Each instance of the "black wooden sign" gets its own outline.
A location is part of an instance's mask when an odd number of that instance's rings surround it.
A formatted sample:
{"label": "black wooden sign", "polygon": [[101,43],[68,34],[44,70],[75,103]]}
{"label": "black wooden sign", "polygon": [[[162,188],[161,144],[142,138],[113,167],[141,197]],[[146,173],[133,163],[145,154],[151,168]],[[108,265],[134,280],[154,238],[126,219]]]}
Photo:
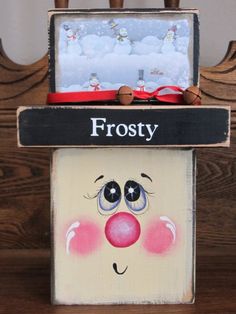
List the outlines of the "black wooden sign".
{"label": "black wooden sign", "polygon": [[230,115],[230,111],[228,107],[177,107],[173,106],[157,107],[132,106],[123,108],[125,107],[49,107],[20,108],[18,115],[18,138],[20,146],[50,146],[54,147],[67,146],[136,146],[151,146],[155,147],[164,146],[184,147],[211,146],[229,146]]}

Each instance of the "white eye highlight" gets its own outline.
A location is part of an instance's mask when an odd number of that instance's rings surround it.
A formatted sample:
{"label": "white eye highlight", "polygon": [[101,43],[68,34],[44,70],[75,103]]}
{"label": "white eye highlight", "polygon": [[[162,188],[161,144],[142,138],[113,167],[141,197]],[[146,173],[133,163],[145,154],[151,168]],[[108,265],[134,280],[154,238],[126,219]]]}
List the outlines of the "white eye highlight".
{"label": "white eye highlight", "polygon": [[99,212],[106,215],[107,214],[111,214],[115,212],[121,200],[121,190],[119,184],[115,181],[110,181],[103,186],[99,192],[97,197],[98,207]]}
{"label": "white eye highlight", "polygon": [[142,186],[142,185],[132,180],[130,180],[126,182],[124,189],[125,200],[126,204],[131,211],[137,214],[142,213],[145,211],[148,205],[147,193]]}

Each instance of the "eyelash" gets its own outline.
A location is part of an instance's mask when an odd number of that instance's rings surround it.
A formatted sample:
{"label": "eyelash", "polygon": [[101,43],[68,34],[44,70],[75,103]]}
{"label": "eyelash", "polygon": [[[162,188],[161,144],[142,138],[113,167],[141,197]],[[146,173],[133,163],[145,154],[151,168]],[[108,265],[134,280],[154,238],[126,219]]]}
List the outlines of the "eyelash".
{"label": "eyelash", "polygon": [[[83,196],[86,199],[91,200],[97,198],[99,194],[106,184],[111,181],[115,181],[113,180],[109,180],[105,182],[98,188],[98,190],[94,193],[96,194],[92,196],[87,193],[87,194]],[[155,194],[154,192],[150,192],[143,188],[144,192],[148,195],[147,196],[151,197]],[[141,185],[138,181],[137,183]],[[129,180],[134,180],[132,179],[131,179]]]}
{"label": "eyelash", "polygon": [[136,181],[136,179],[131,178],[128,180],[135,181],[139,184],[139,185],[143,187],[144,192],[149,196],[153,196],[155,193],[156,192],[151,192],[147,191],[139,181]]}
{"label": "eyelash", "polygon": [[101,185],[100,186],[95,193],[95,194],[96,195],[92,196],[87,193],[85,196],[84,194],[84,198],[89,199],[89,200],[97,198],[102,189],[103,189],[108,182],[113,181],[115,180],[109,180],[107,181],[106,181]]}
{"label": "eyelash", "polygon": [[100,189],[99,192],[98,190],[94,196],[91,196],[91,195],[87,193],[87,194],[83,196],[85,199],[91,200],[97,198],[98,194],[99,196]]}

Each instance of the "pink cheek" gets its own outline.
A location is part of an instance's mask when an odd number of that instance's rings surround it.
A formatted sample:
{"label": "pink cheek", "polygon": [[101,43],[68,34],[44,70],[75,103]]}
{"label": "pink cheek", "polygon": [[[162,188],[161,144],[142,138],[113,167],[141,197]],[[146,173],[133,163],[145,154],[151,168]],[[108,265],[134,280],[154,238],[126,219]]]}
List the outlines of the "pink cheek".
{"label": "pink cheek", "polygon": [[167,252],[173,247],[176,242],[176,227],[173,221],[171,221],[168,217],[164,216],[162,216],[156,220],[151,222],[146,231],[144,235],[144,240],[143,245],[146,250],[151,253],[158,254],[166,253]]}
{"label": "pink cheek", "polygon": [[78,220],[71,224],[66,233],[66,250],[67,254],[75,253],[76,254],[82,255],[86,255],[90,254],[96,250],[101,246],[102,242],[102,233],[98,225],[91,221],[87,220]]}

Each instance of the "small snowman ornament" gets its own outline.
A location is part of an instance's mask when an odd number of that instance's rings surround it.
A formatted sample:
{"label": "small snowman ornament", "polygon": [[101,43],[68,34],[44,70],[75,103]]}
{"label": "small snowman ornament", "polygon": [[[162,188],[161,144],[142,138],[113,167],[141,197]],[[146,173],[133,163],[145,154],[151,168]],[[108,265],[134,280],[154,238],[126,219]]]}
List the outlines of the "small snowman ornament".
{"label": "small snowman ornament", "polygon": [[176,35],[177,27],[178,26],[174,25],[170,28],[169,28],[164,38],[162,47],[161,49],[162,53],[170,53],[175,52],[176,48],[175,47],[174,42],[176,38]]}
{"label": "small snowman ornament", "polygon": [[89,85],[88,90],[91,91],[97,91],[101,90],[101,86],[98,78],[96,73],[91,73],[89,80]]}
{"label": "small snowman ornament", "polygon": [[66,34],[66,36],[67,52],[70,53],[75,53],[80,55],[82,53],[82,49],[79,43],[79,39],[80,35],[79,34],[79,30],[74,30],[70,27],[68,25],[64,25],[64,29]]}
{"label": "small snowman ornament", "polygon": [[142,69],[138,71],[139,75],[138,80],[136,84],[137,84],[136,89],[138,91],[145,91],[145,87],[144,74],[144,70]]}
{"label": "small snowman ornament", "polygon": [[128,33],[126,29],[127,28],[121,28],[118,33],[118,34],[116,38],[116,44],[114,48],[114,52],[118,54],[130,54],[132,49],[131,42],[128,37]]}

